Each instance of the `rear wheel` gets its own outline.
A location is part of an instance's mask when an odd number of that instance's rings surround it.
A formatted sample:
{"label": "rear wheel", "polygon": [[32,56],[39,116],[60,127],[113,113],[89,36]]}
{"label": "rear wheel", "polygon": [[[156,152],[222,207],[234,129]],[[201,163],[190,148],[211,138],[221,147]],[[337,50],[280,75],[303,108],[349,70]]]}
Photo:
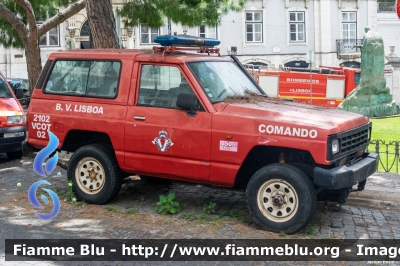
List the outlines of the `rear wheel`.
{"label": "rear wheel", "polygon": [[8,152],[7,153],[7,157],[11,160],[17,159],[21,159],[23,154],[22,155],[22,150],[18,150],[20,151]]}
{"label": "rear wheel", "polygon": [[316,196],[314,187],[307,175],[298,168],[291,165],[283,164],[273,164],[262,168],[254,174],[247,186],[246,192],[247,204],[251,215],[257,224],[270,231],[277,232],[283,231],[289,235],[298,231],[308,224],[314,214],[316,207]]}
{"label": "rear wheel", "polygon": [[117,195],[121,188],[123,177],[122,171],[120,170],[114,153],[112,149],[100,144],[94,144],[92,145],[84,146],[73,153],[68,165],[68,179],[73,181],[75,194],[78,199],[90,203],[103,204],[113,199]]}

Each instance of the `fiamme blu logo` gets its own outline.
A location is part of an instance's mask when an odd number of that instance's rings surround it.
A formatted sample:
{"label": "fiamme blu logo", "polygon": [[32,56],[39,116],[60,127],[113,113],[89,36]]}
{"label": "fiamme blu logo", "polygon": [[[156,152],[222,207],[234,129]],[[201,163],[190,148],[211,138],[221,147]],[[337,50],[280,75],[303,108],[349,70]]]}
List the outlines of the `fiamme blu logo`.
{"label": "fiamme blu logo", "polygon": [[[36,156],[34,160],[33,167],[35,172],[41,176],[47,178],[49,176],[56,166],[58,161],[58,153],[56,152],[53,156],[49,158],[48,157],[55,151],[58,146],[59,142],[58,138],[50,131],[48,130],[49,141],[48,145],[39,152]],[[46,188],[42,188],[43,191],[47,192],[51,199],[53,203],[53,208],[52,212],[48,214],[44,214],[34,210],[34,212],[38,217],[44,220],[49,220],[57,216],[60,210],[60,202],[58,197],[56,193],[51,190]],[[42,209],[44,208],[39,201],[36,195],[39,185],[52,185],[46,180],[39,180],[31,185],[28,191],[28,198],[33,206]],[[46,196],[42,194],[41,199],[45,204],[49,204],[49,200]],[[47,159],[45,164],[46,157]]]}

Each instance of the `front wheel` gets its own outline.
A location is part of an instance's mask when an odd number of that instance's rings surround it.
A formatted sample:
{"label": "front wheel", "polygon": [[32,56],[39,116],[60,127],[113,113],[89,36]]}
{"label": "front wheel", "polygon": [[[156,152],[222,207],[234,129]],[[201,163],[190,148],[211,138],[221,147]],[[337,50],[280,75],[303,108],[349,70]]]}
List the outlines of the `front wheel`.
{"label": "front wheel", "polygon": [[73,181],[75,195],[79,200],[83,200],[88,203],[103,204],[113,199],[117,195],[121,188],[122,184],[122,172],[119,167],[113,150],[101,144],[94,144],[92,145],[84,146],[73,153],[68,165],[68,179]]}
{"label": "front wheel", "polygon": [[291,165],[283,164],[274,164],[264,167],[255,173],[247,185],[246,194],[248,209],[255,222],[265,229],[274,232],[280,232],[284,231],[288,235],[298,231],[308,224],[314,214],[316,207],[316,196],[314,187],[307,175],[298,168]]}

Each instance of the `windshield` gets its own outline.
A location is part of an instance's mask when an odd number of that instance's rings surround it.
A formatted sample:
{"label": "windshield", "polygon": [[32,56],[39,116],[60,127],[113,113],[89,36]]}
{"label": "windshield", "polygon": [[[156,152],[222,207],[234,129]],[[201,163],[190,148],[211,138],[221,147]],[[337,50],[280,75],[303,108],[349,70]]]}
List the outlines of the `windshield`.
{"label": "windshield", "polygon": [[212,103],[223,102],[228,96],[243,96],[248,93],[260,95],[263,95],[250,78],[233,62],[206,62],[195,62],[187,63],[188,66],[205,92]]}
{"label": "windshield", "polygon": [[10,91],[8,86],[7,85],[7,81],[5,81],[0,75],[0,98],[11,98],[13,97]]}

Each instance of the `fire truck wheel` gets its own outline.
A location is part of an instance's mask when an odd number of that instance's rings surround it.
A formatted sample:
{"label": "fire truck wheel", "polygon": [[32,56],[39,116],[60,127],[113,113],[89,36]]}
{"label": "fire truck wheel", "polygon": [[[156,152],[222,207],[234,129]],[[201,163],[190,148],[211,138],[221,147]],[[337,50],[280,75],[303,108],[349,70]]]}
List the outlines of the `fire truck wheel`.
{"label": "fire truck wheel", "polygon": [[88,203],[103,204],[113,199],[120,191],[123,179],[123,174],[119,167],[114,153],[112,149],[100,144],[95,144],[91,145],[85,146],[74,152],[69,162],[67,176],[68,174],[68,179],[73,181],[73,186],[75,194],[78,200],[83,200]]}
{"label": "fire truck wheel", "polygon": [[316,195],[314,187],[307,175],[298,168],[294,166],[286,164],[272,164],[262,168],[253,175],[247,186],[246,192],[247,204],[249,211],[255,222],[265,229],[274,232],[280,232],[284,231],[288,235],[298,231],[308,224],[314,214],[316,207]]}
{"label": "fire truck wheel", "polygon": [[22,150],[18,150],[20,151],[8,152],[6,153],[8,158],[11,160],[17,159],[21,159],[23,154],[22,155]]}

